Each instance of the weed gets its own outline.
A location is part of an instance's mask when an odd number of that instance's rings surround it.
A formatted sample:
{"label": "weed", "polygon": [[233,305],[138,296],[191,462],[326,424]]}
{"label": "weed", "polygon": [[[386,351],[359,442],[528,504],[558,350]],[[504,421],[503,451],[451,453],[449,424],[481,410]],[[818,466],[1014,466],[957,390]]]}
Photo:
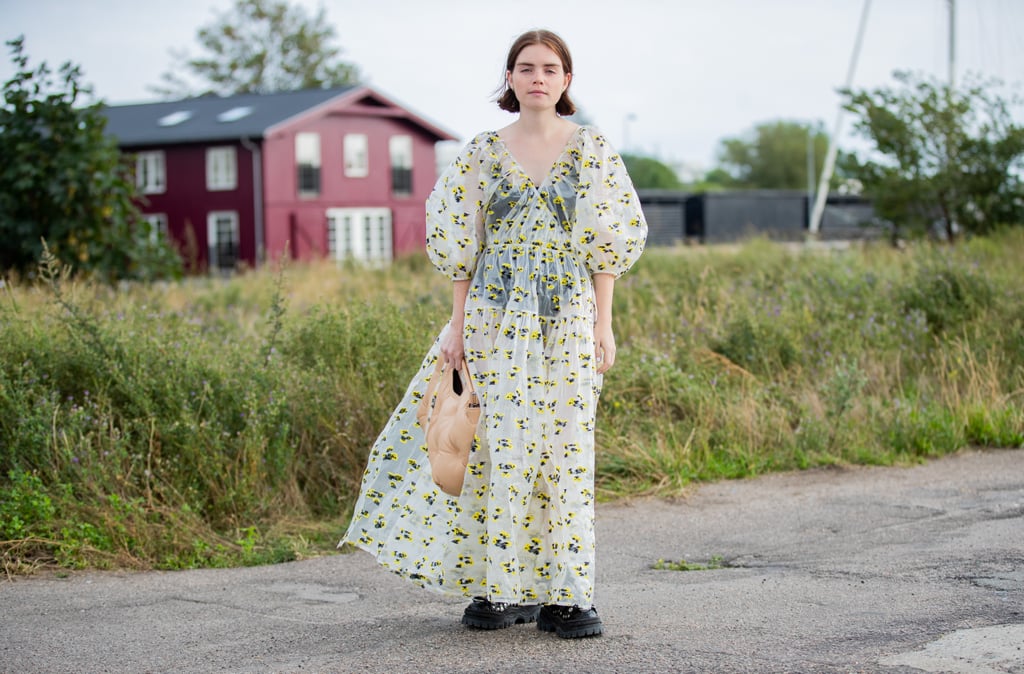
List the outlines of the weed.
{"label": "weed", "polygon": [[651,569],[658,570],[681,571],[698,571],[715,570],[728,567],[722,556],[713,556],[707,564],[693,563],[683,560],[675,561],[660,559],[652,565]]}
{"label": "weed", "polygon": [[264,346],[262,359],[264,367],[268,367],[275,352],[278,339],[283,327],[283,317],[285,313],[284,288],[284,279],[285,259],[288,254],[287,246],[278,263],[278,271],[275,277],[273,294],[268,317],[268,336]]}
{"label": "weed", "polygon": [[0,540],[24,539],[35,536],[49,537],[56,509],[46,487],[38,475],[19,470],[12,470],[8,472],[8,483],[0,486]]}

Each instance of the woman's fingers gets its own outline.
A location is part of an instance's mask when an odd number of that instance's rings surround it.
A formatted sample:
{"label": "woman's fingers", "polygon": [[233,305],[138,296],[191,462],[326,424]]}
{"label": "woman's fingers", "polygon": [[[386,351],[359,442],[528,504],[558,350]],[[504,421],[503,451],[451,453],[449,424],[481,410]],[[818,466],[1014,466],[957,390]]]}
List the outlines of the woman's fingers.
{"label": "woman's fingers", "polygon": [[610,326],[598,324],[595,328],[594,339],[595,348],[596,370],[598,374],[603,374],[609,370],[614,364],[616,355],[616,345],[614,335]]}
{"label": "woman's fingers", "polygon": [[598,374],[603,374],[609,370],[614,364],[615,360],[615,346],[609,345],[598,344],[596,350],[597,370]]}
{"label": "woman's fingers", "polygon": [[445,364],[453,368],[459,367],[464,357],[464,344],[462,334],[454,331],[450,331],[442,341],[440,347],[440,354]]}

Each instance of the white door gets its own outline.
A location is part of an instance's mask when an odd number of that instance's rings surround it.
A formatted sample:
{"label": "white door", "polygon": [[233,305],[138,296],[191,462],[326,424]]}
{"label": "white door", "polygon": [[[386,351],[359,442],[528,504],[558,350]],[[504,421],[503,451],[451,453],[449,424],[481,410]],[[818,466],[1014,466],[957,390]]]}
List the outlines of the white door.
{"label": "white door", "polygon": [[376,266],[384,266],[390,263],[393,258],[392,227],[392,216],[389,208],[334,208],[327,210],[327,230],[328,251],[330,258],[339,262],[354,261]]}

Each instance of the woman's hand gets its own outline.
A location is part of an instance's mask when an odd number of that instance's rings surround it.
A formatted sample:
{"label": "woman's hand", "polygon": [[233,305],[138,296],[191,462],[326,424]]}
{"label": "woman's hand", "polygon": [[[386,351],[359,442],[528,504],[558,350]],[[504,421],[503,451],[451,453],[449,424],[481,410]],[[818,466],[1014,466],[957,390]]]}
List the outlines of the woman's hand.
{"label": "woman's hand", "polygon": [[440,356],[443,360],[450,368],[455,369],[459,368],[465,356],[464,349],[463,325],[462,321],[457,322],[453,319],[440,343]]}
{"label": "woman's hand", "polygon": [[597,373],[602,375],[606,372],[614,365],[616,353],[616,348],[614,335],[610,324],[605,324],[602,320],[595,325],[595,357],[597,365]]}

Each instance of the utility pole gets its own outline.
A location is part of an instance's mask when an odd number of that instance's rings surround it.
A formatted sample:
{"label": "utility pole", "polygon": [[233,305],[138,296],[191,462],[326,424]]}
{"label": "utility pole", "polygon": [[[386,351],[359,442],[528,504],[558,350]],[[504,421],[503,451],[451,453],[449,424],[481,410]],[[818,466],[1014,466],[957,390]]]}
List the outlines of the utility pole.
{"label": "utility pole", "polygon": [[808,123],[807,131],[806,150],[807,191],[807,220],[808,229],[811,229],[812,215],[811,205],[814,199],[815,171],[814,133],[812,123]]}
{"label": "utility pole", "polygon": [[[829,185],[835,166],[838,150],[837,143],[841,128],[844,109],[840,106],[837,116],[833,134],[830,140],[827,154],[818,186],[817,193],[809,225],[809,236],[816,237],[819,231],[827,197]],[[853,53],[850,62],[845,85],[846,90],[851,87],[867,23],[871,0],[865,0],[863,7]]]}

